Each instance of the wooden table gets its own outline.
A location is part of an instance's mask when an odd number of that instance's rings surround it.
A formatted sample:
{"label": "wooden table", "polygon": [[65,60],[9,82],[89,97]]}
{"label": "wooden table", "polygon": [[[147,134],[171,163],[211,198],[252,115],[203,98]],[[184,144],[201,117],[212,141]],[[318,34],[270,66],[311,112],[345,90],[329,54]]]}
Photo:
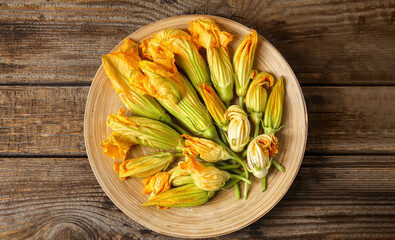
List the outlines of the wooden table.
{"label": "wooden table", "polygon": [[309,133],[306,153],[298,176],[283,200],[265,216],[251,226],[220,238],[312,238],[316,239],[349,238],[395,238],[395,5],[394,1],[339,1],[335,0],[317,1],[178,1],[174,0],[118,2],[93,1],[30,1],[15,0],[0,2],[0,239],[125,239],[146,238],[169,239],[132,221],[111,202],[100,187],[91,171],[84,147],[83,124],[85,102],[91,81],[101,62],[100,56],[108,52],[122,39],[139,28],[154,21],[175,15],[200,13],[226,17],[256,29],[282,53],[296,73],[303,90],[309,113]]}

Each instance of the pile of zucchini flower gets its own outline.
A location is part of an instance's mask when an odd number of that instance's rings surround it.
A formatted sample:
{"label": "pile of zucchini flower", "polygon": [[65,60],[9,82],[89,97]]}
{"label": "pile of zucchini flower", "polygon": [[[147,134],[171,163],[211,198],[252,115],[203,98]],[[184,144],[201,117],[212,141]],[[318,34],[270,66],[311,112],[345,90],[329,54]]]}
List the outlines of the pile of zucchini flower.
{"label": "pile of zucchini flower", "polygon": [[139,89],[135,89],[135,86],[131,86],[130,78],[140,82],[145,76],[139,71],[137,71],[140,58],[138,54],[138,44],[129,39],[125,39],[123,46],[118,50],[102,56],[103,67],[107,76],[108,76],[116,93],[120,96],[121,100],[126,108],[134,114],[163,122],[177,128],[177,125],[173,124],[171,118],[158,103],[154,98],[148,95],[143,95]]}
{"label": "pile of zucchini flower", "polygon": [[[165,46],[155,39],[148,39],[143,42],[142,47],[143,54],[147,58],[152,59],[152,61],[146,60],[139,61],[139,66],[146,77],[140,83],[145,90],[145,93],[152,96],[157,99],[160,104],[187,127],[191,131],[195,134],[203,136],[210,139],[214,139],[218,137],[215,127],[207,110],[200,100],[194,89],[188,79],[179,72],[175,64],[174,55]],[[139,84],[139,79],[135,79],[135,85]]]}
{"label": "pile of zucchini flower", "polygon": [[199,52],[191,37],[187,32],[177,29],[164,29],[152,37],[152,39],[146,39],[141,46],[143,55],[150,59],[161,57],[152,50],[152,45],[161,45],[161,52],[165,52],[168,56],[170,51],[174,56],[175,61],[178,67],[180,67],[186,74],[189,79],[204,101],[210,114],[221,130],[226,130],[227,126],[227,122],[223,120],[223,116],[226,109],[224,104],[211,85],[212,84],[206,62],[205,61]]}
{"label": "pile of zucchini flower", "polygon": [[[266,178],[272,165],[282,171],[286,171],[275,159],[279,150],[279,141],[275,134],[282,128],[281,124],[284,98],[284,84],[282,76],[271,89],[276,79],[271,74],[252,70],[258,38],[255,30],[246,36],[238,46],[233,57],[233,64],[229,54],[228,45],[233,40],[233,35],[227,32],[221,31],[219,26],[213,19],[203,18],[190,22],[188,32],[178,29],[165,29],[138,44],[130,39],[126,39],[120,49],[103,56],[102,60],[105,73],[126,109],[120,109],[118,113],[108,115],[107,125],[113,132],[100,144],[106,156],[112,158],[115,172],[120,180],[127,181],[128,178],[141,178],[144,187],[141,192],[148,195],[147,200],[142,206],[156,206],[162,209],[173,207],[191,207],[203,204],[210,200],[216,192],[234,188],[236,199],[241,197],[239,182],[244,182],[243,197],[247,199],[249,187],[252,183],[249,174],[262,180],[262,190],[266,190]],[[146,156],[132,157],[136,145],[154,149],[153,153]],[[239,105],[235,105],[233,90],[236,81],[236,93],[239,98]],[[206,50],[206,60],[198,50],[202,48]],[[250,118],[255,128],[252,137]],[[259,135],[261,124],[265,134]]]}

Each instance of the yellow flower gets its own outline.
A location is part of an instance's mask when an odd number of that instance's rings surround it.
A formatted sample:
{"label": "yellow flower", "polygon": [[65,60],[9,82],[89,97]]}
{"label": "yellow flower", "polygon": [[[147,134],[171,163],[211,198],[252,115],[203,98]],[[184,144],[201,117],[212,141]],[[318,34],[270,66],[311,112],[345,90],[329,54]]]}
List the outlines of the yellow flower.
{"label": "yellow flower", "polygon": [[265,110],[264,119],[262,123],[262,125],[266,134],[274,133],[278,131],[282,128],[281,124],[283,108],[284,94],[284,90],[283,77],[280,77],[280,78],[276,83],[268,99]]}
{"label": "yellow flower", "polygon": [[211,79],[216,90],[221,99],[228,105],[233,98],[233,85],[234,81],[233,76],[233,70],[228,51],[227,46],[232,40],[234,36],[229,33],[220,30],[218,25],[211,19],[203,18],[205,19],[197,19],[191,22],[189,28],[188,28],[191,33],[193,41],[197,46],[206,48],[207,54],[207,59],[211,75]]}
{"label": "yellow flower", "polygon": [[252,140],[248,147],[247,152],[247,162],[249,170],[258,178],[262,178],[266,176],[271,165],[271,159],[275,157],[278,152],[278,146],[279,144],[277,138],[272,134],[264,134],[258,136]]}
{"label": "yellow flower", "polygon": [[209,112],[219,128],[224,129],[222,130],[227,131],[229,122],[224,116],[224,115],[226,111],[226,107],[222,101],[215,92],[213,88],[209,85],[205,83],[202,83],[199,87],[201,95]]}
{"label": "yellow flower", "polygon": [[194,157],[200,156],[202,159],[208,162],[217,162],[222,160],[226,160],[230,159],[230,155],[224,148],[224,147],[211,140],[204,139],[202,138],[192,137],[185,134],[181,135],[186,139],[185,142],[185,147],[187,147],[183,151]]}
{"label": "yellow flower", "polygon": [[152,176],[148,177],[143,180],[144,186],[145,184],[143,191],[144,194],[150,194],[149,198],[147,199],[151,199],[159,194],[167,191],[171,188],[169,180],[170,180],[170,176],[169,173],[165,172],[159,172]]}
{"label": "yellow flower", "polygon": [[184,147],[184,141],[181,137],[180,134],[170,127],[165,124],[158,121],[142,117],[127,117],[125,114],[125,110],[121,109],[117,114],[111,114],[108,118],[107,122],[107,126],[111,127],[113,131],[117,132],[128,137],[132,142],[148,147],[170,150],[176,150],[181,151]]}
{"label": "yellow flower", "polygon": [[202,46],[207,49],[208,48],[218,48],[221,46],[227,49],[227,45],[233,40],[233,35],[225,31],[221,31],[217,23],[213,19],[205,18],[200,18],[191,22],[188,29],[191,33],[193,40],[198,47]]}
{"label": "yellow flower", "polygon": [[168,171],[168,172],[170,175],[170,179],[169,181],[171,185],[175,187],[184,185],[192,183],[194,183],[194,182],[190,174],[178,166],[177,166]]}
{"label": "yellow flower", "polygon": [[192,157],[186,156],[184,162],[179,162],[178,164],[180,168],[186,170],[191,176],[194,181],[195,185],[200,188],[207,191],[215,191],[222,187],[227,180],[230,179],[230,175],[227,171],[222,171],[212,166],[207,167],[198,162]]}
{"label": "yellow flower", "polygon": [[236,105],[230,106],[224,116],[230,121],[228,129],[228,141],[231,149],[235,152],[241,152],[250,139],[249,134],[250,136],[250,123],[248,119],[247,115],[242,108]]}
{"label": "yellow flower", "polygon": [[145,203],[141,206],[150,206],[171,207],[191,207],[201,205],[207,202],[214,194],[214,192],[202,190],[192,183],[171,189],[151,198],[148,202]]}
{"label": "yellow flower", "polygon": [[[211,117],[197,95],[195,90],[186,78],[179,73],[174,63],[174,59],[165,59],[159,58],[152,61],[141,61],[139,65],[148,78],[144,80],[144,86],[148,94],[155,97],[161,105],[190,129],[193,133],[202,135],[207,138],[213,139],[218,137],[217,133],[213,124]],[[165,54],[151,54],[152,57],[156,56],[160,57]],[[151,49],[154,51],[155,47]]]}
{"label": "yellow flower", "polygon": [[117,157],[118,158],[125,161],[127,153],[131,146],[135,144],[132,139],[125,135],[120,134],[114,131],[113,131],[109,137],[100,144],[100,145],[103,149],[104,153],[108,156],[113,158],[115,161]]}
{"label": "yellow flower", "polygon": [[190,35],[184,31],[177,29],[164,29],[158,33],[153,37],[156,41],[160,42],[162,45],[166,46],[168,50],[175,54],[175,59],[177,64],[185,72],[195,88],[198,89],[198,86],[203,83],[210,83],[210,77],[208,71],[207,65],[194,43],[193,43]]}
{"label": "yellow flower", "polygon": [[251,34],[246,35],[235,51],[233,59],[233,67],[235,75],[236,88],[236,92],[239,97],[243,98],[246,93],[250,79],[252,69],[254,60],[255,52],[257,44],[258,38],[256,31],[252,30]]}
{"label": "yellow flower", "polygon": [[145,39],[140,45],[140,47],[142,51],[142,55],[147,58],[151,60],[160,59],[173,59],[174,55],[167,46],[163,45],[160,41],[150,38],[152,39]]}
{"label": "yellow flower", "polygon": [[264,113],[267,99],[267,93],[266,89],[273,86],[274,80],[273,76],[265,72],[261,72],[255,76],[248,89],[245,101],[247,110],[250,114],[252,120],[259,129],[259,124],[262,119],[263,113]]}
{"label": "yellow flower", "polygon": [[102,59],[104,69],[112,84],[115,91],[120,97],[123,103],[128,110],[135,114],[168,123],[171,123],[171,119],[169,115],[167,115],[162,107],[157,103],[153,97],[146,95],[142,95],[145,91],[140,84],[134,86],[130,84],[128,79],[132,78],[137,80],[134,82],[139,82],[146,77],[139,71],[138,62],[141,60],[138,54],[138,45],[129,39],[126,39],[123,46],[117,51],[104,55]]}
{"label": "yellow flower", "polygon": [[174,63],[169,59],[160,59],[155,62],[147,61],[142,61],[138,64],[147,77],[143,80],[144,86],[148,93],[150,95],[158,99],[163,99],[171,101],[177,103],[186,95],[185,91],[182,87],[182,83],[183,81],[181,76],[178,72]]}
{"label": "yellow flower", "polygon": [[157,173],[162,170],[166,169],[169,165],[174,159],[174,155],[169,152],[159,152],[154,154],[146,156],[142,156],[134,159],[130,159],[125,161],[118,165],[115,162],[115,169],[119,174],[119,178],[123,180],[128,177],[132,177],[143,178],[151,176]]}

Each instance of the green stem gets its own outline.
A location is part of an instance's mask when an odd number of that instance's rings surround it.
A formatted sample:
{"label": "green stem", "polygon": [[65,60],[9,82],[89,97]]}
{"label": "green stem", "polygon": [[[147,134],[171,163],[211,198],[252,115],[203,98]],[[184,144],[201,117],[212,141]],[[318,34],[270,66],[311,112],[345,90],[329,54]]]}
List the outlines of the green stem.
{"label": "green stem", "polygon": [[173,153],[174,157],[185,157],[183,153],[174,153],[174,155]]}
{"label": "green stem", "polygon": [[231,178],[233,178],[245,181],[246,183],[251,184],[251,181],[248,179],[239,175],[234,174],[230,174]]}
{"label": "green stem", "polygon": [[223,143],[227,146],[229,146],[229,144],[226,136],[223,129],[219,128],[220,137],[221,137]]}
{"label": "green stem", "polygon": [[244,191],[243,196],[245,200],[247,199],[248,195],[248,185],[246,181],[244,184]]}
{"label": "green stem", "polygon": [[239,99],[239,105],[242,109],[243,107],[243,97],[240,96]]}
{"label": "green stem", "polygon": [[231,169],[230,171],[238,175],[241,175],[243,172],[238,169]]}
{"label": "green stem", "polygon": [[225,185],[221,187],[222,190],[226,190],[233,186],[239,182],[241,181],[238,179],[232,178],[234,179],[232,179],[228,181],[227,181]]}
{"label": "green stem", "polygon": [[189,133],[174,123],[172,122],[167,122],[167,124],[181,134],[185,134],[189,135]]}
{"label": "green stem", "polygon": [[248,153],[247,149],[243,151],[241,158],[244,159],[247,157],[247,151]]}
{"label": "green stem", "polygon": [[259,134],[260,125],[259,122],[257,123],[255,123],[254,138],[256,138]]}
{"label": "green stem", "polygon": [[267,177],[266,175],[263,179],[262,177],[262,192],[264,192],[266,190],[267,186]]}
{"label": "green stem", "polygon": [[226,170],[237,169],[241,166],[238,164],[234,164],[232,165],[228,165],[217,167],[217,168],[221,170]]}
{"label": "green stem", "polygon": [[226,166],[231,165],[225,161],[221,161],[216,163],[217,164],[218,164],[222,166]]}
{"label": "green stem", "polygon": [[283,166],[273,159],[273,165],[280,171],[284,173],[285,172],[285,168]]}
{"label": "green stem", "polygon": [[224,147],[227,152],[231,155],[230,159],[235,160],[235,161],[240,163],[243,167],[243,168],[247,169],[245,164],[240,157],[239,157],[225,144],[217,137],[218,138],[214,138],[213,140]]}
{"label": "green stem", "polygon": [[240,199],[240,189],[238,184],[237,183],[234,185],[235,193],[235,197],[236,199]]}

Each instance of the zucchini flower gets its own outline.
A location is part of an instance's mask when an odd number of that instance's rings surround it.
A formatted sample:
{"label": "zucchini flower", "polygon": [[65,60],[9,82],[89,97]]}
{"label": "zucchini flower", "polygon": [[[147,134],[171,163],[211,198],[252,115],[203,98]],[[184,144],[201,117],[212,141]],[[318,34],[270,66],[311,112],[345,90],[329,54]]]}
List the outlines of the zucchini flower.
{"label": "zucchini flower", "polygon": [[[190,35],[184,31],[177,29],[164,29],[152,37],[160,43],[168,48],[174,55],[177,65],[185,72],[195,88],[198,90],[198,86],[203,83],[210,83],[210,78],[206,62],[200,54],[197,48],[193,42]],[[146,54],[143,47],[143,54],[149,57],[150,54]],[[149,59],[155,59],[154,57]]]}
{"label": "zucchini flower", "polygon": [[216,90],[221,99],[228,105],[233,98],[233,86],[234,82],[233,75],[233,70],[228,51],[227,46],[233,39],[233,35],[229,33],[220,30],[218,24],[216,24],[214,20],[205,18],[203,19],[197,19],[191,22],[188,29],[191,33],[194,43],[199,47],[204,47],[207,52],[207,59],[211,75],[211,79]]}
{"label": "zucchini flower", "polygon": [[109,137],[100,144],[100,145],[103,149],[105,154],[106,155],[114,159],[118,158],[122,160],[122,161],[126,159],[127,153],[131,146],[135,144],[132,138],[128,137],[127,135],[123,135],[113,131]]}
{"label": "zucchini flower", "polygon": [[158,172],[153,176],[148,177],[143,180],[144,186],[145,184],[143,191],[144,194],[150,194],[149,198],[147,199],[151,199],[161,193],[164,192],[168,191],[171,187],[169,181],[170,177],[169,173],[165,172]]}
{"label": "zucchini flower", "polygon": [[137,157],[139,158],[131,159],[127,160],[118,165],[118,164],[114,163],[114,167],[115,171],[119,173],[119,178],[123,180],[128,177],[132,177],[143,178],[151,176],[167,168],[169,164],[173,162],[174,158],[173,154],[169,152],[159,152],[152,155]]}
{"label": "zucchini flower", "polygon": [[213,88],[209,85],[205,83],[202,83],[199,87],[201,95],[207,108],[218,127],[225,131],[227,131],[229,122],[224,116],[224,115],[226,111],[226,107],[222,101],[215,92]]}
{"label": "zucchini flower", "polygon": [[165,124],[158,121],[147,118],[141,117],[127,117],[125,114],[125,110],[121,109],[117,114],[111,114],[108,118],[107,122],[107,126],[111,127],[113,131],[117,132],[128,137],[131,142],[142,145],[143,146],[168,150],[176,150],[181,152],[184,147],[184,141],[181,137],[180,134],[170,127]]}
{"label": "zucchini flower", "polygon": [[171,185],[172,186],[176,187],[192,183],[194,183],[194,182],[190,174],[178,166],[177,166],[168,171],[168,172],[170,175],[170,179],[169,181]]}
{"label": "zucchini flower", "polygon": [[231,149],[235,152],[241,152],[250,139],[249,134],[250,136],[250,123],[247,115],[242,108],[236,105],[230,106],[224,116],[230,121],[228,131],[228,141]]}
{"label": "zucchini flower", "polygon": [[274,133],[280,130],[283,126],[280,126],[281,124],[283,108],[284,94],[284,90],[283,77],[279,77],[281,78],[276,82],[268,99],[265,110],[264,119],[262,125],[266,134]]}
{"label": "zucchini flower", "polygon": [[262,134],[253,139],[249,145],[247,151],[247,164],[250,171],[258,178],[263,178],[267,175],[268,171],[271,166],[272,162],[272,158],[274,158],[278,152],[278,148],[279,144],[277,138],[272,134]]}
{"label": "zucchini flower", "polygon": [[197,162],[194,158],[190,156],[186,156],[184,162],[178,162],[178,166],[189,173],[194,181],[195,185],[200,188],[207,191],[215,191],[222,187],[226,181],[230,179],[231,175],[226,171],[222,171],[212,166],[207,167]]}
{"label": "zucchini flower", "polygon": [[250,34],[246,35],[235,51],[233,59],[233,67],[235,75],[236,91],[237,95],[242,99],[246,94],[250,79],[254,60],[255,52],[257,44],[258,38],[256,31],[252,30]]}
{"label": "zucchini flower", "polygon": [[123,46],[117,51],[102,56],[103,66],[106,74],[109,78],[115,91],[120,97],[125,107],[134,114],[141,116],[146,117],[166,123],[172,123],[170,116],[166,114],[164,110],[152,96],[140,94],[143,92],[138,85],[137,92],[129,82],[127,78],[133,78],[140,80],[144,78],[144,75],[138,70],[138,62],[141,60],[138,54],[138,45],[130,39],[126,39]]}
{"label": "zucchini flower", "polygon": [[186,138],[185,143],[184,153],[187,153],[193,157],[196,157],[200,155],[200,157],[204,160],[208,162],[217,162],[222,160],[226,160],[230,159],[230,154],[226,151],[224,147],[213,141],[201,138],[193,137],[183,134],[182,137]]}
{"label": "zucchini flower", "polygon": [[204,204],[214,195],[214,192],[202,190],[193,183],[171,189],[160,194],[148,200],[149,201],[145,203],[141,206],[149,206],[170,207],[192,207]]}
{"label": "zucchini flower", "polygon": [[[140,61],[139,65],[142,70],[147,76],[143,81],[144,88],[148,94],[156,98],[160,104],[166,108],[169,112],[187,126],[193,133],[202,135],[207,138],[213,139],[218,137],[217,133],[210,116],[203,104],[200,101],[193,87],[185,77],[179,73],[174,63],[174,59],[162,59],[163,56],[168,56],[168,53],[159,53],[155,55],[151,54],[153,56],[159,57],[158,59],[154,59],[154,62],[148,61]],[[151,45],[158,44],[154,41],[150,41]],[[150,51],[154,52],[156,48],[151,48]],[[161,48],[161,51],[166,51],[166,48]]]}
{"label": "zucchini flower", "polygon": [[274,80],[273,76],[265,72],[261,72],[255,76],[248,89],[245,101],[246,105],[247,111],[250,115],[251,118],[255,125],[255,132],[254,137],[258,136],[259,130],[259,125],[262,119],[263,113],[264,113],[267,99],[267,93],[266,89],[273,86]]}

